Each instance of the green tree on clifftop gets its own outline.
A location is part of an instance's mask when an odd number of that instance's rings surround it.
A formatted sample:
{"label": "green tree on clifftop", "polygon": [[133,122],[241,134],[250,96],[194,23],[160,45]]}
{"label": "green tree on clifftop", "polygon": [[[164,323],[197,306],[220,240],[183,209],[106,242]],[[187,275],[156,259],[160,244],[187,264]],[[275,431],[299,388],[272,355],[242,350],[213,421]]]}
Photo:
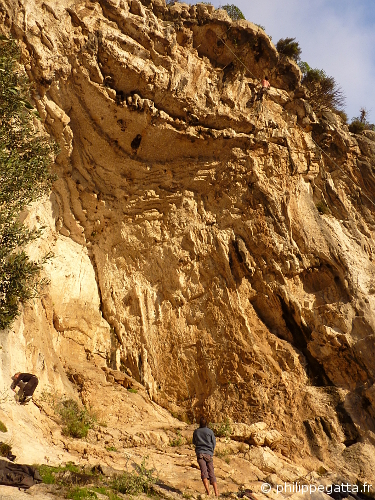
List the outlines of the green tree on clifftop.
{"label": "green tree on clifftop", "polygon": [[26,244],[40,235],[40,231],[27,229],[19,220],[20,213],[31,203],[50,190],[53,178],[49,166],[57,151],[57,146],[39,133],[35,125],[36,115],[28,101],[29,87],[27,80],[18,63],[20,53],[16,41],[0,36],[0,43],[0,330],[10,325],[19,312],[19,301],[23,302],[36,295],[39,283],[38,276],[44,261],[38,262],[31,261],[23,249]]}
{"label": "green tree on clifftop", "polygon": [[226,11],[231,18],[231,19],[236,21],[237,20],[245,19],[245,17],[240,9],[236,6],[232,4],[227,4],[219,8],[221,8]]}

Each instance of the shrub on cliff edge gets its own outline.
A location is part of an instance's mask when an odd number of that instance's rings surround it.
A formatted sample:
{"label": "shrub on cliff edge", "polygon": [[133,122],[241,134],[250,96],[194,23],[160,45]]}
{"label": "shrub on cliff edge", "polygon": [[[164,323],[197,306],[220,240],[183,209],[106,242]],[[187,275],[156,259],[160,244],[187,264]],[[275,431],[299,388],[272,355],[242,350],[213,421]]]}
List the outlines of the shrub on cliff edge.
{"label": "shrub on cliff edge", "polygon": [[27,229],[19,220],[20,213],[31,203],[50,190],[53,178],[48,167],[57,152],[57,146],[39,133],[35,124],[36,114],[28,99],[30,88],[25,75],[21,70],[18,62],[20,54],[18,46],[14,40],[0,36],[0,330],[10,325],[19,312],[19,301],[23,302],[36,295],[40,281],[38,276],[45,259],[39,262],[32,262],[23,250],[26,244],[40,235],[40,231]]}
{"label": "shrub on cliff edge", "polygon": [[240,9],[236,6],[232,4],[226,4],[226,5],[219,7],[222,9],[226,11],[231,18],[231,19],[235,21],[243,19],[245,19],[245,17]]}
{"label": "shrub on cliff edge", "polygon": [[361,108],[359,117],[353,117],[349,126],[349,131],[353,133],[358,134],[364,131],[365,130],[375,130],[375,125],[370,123],[368,120],[368,116],[369,112],[366,108]]}
{"label": "shrub on cliff edge", "polygon": [[345,104],[345,96],[341,88],[337,83],[334,78],[327,75],[323,69],[312,68],[305,62],[300,62],[299,66],[303,74],[302,83],[308,90],[308,99],[315,111],[327,109],[340,112]]}
{"label": "shrub on cliff edge", "polygon": [[287,38],[283,39],[283,38],[277,42],[276,47],[279,53],[284,55],[293,59],[297,62],[300,60],[300,56],[302,52],[298,42],[295,41],[295,38]]}

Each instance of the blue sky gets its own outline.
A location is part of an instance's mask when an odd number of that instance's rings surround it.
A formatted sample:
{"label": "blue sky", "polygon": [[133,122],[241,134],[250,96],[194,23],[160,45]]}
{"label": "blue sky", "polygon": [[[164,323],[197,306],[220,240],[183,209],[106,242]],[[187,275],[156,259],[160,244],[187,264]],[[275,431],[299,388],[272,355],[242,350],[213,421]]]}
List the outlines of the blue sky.
{"label": "blue sky", "polygon": [[226,1],[210,0],[215,7],[229,3],[233,3],[240,8],[247,20],[263,25],[275,44],[280,38],[295,37],[302,50],[301,59],[312,67],[322,69],[330,76],[334,77],[346,96],[346,109],[349,119],[359,115],[359,109],[364,106],[369,112],[369,120],[375,124],[375,0],[244,0]]}

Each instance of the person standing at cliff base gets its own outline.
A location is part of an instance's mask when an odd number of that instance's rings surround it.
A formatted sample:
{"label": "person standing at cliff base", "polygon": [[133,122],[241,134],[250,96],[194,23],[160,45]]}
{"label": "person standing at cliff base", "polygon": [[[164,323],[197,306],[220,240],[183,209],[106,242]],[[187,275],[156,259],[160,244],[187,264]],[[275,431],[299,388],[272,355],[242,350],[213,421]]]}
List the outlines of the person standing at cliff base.
{"label": "person standing at cliff base", "polygon": [[21,404],[25,404],[30,401],[35,390],[38,384],[38,379],[35,375],[27,373],[22,373],[18,372],[12,377],[13,381],[10,388],[15,392],[17,386],[20,388],[18,392],[18,400]]}
{"label": "person standing at cliff base", "polygon": [[201,473],[201,478],[203,482],[207,495],[210,495],[209,484],[213,486],[216,497],[219,496],[217,485],[217,481],[214,473],[213,458],[216,441],[215,435],[211,429],[207,427],[207,422],[205,418],[201,416],[200,421],[200,427],[193,432],[193,443],[195,447],[197,458]]}

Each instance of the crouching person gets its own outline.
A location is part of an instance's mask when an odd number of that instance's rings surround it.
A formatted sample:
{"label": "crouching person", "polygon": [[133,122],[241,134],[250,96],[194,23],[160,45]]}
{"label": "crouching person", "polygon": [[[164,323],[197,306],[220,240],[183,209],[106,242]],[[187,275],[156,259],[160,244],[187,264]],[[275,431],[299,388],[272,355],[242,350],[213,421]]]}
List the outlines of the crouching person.
{"label": "crouching person", "polygon": [[16,387],[19,387],[18,396],[18,400],[21,404],[25,404],[30,401],[35,390],[38,384],[38,379],[35,375],[27,373],[22,373],[18,372],[12,377],[13,381],[11,385],[11,389],[15,392]]}
{"label": "crouching person", "polygon": [[216,444],[216,439],[212,430],[207,427],[207,422],[205,418],[201,416],[200,421],[200,427],[194,431],[193,438],[193,443],[195,447],[197,458],[201,473],[201,476],[207,495],[210,495],[209,484],[213,486],[216,497],[219,496],[217,485],[217,481],[214,472],[213,459],[214,451]]}

